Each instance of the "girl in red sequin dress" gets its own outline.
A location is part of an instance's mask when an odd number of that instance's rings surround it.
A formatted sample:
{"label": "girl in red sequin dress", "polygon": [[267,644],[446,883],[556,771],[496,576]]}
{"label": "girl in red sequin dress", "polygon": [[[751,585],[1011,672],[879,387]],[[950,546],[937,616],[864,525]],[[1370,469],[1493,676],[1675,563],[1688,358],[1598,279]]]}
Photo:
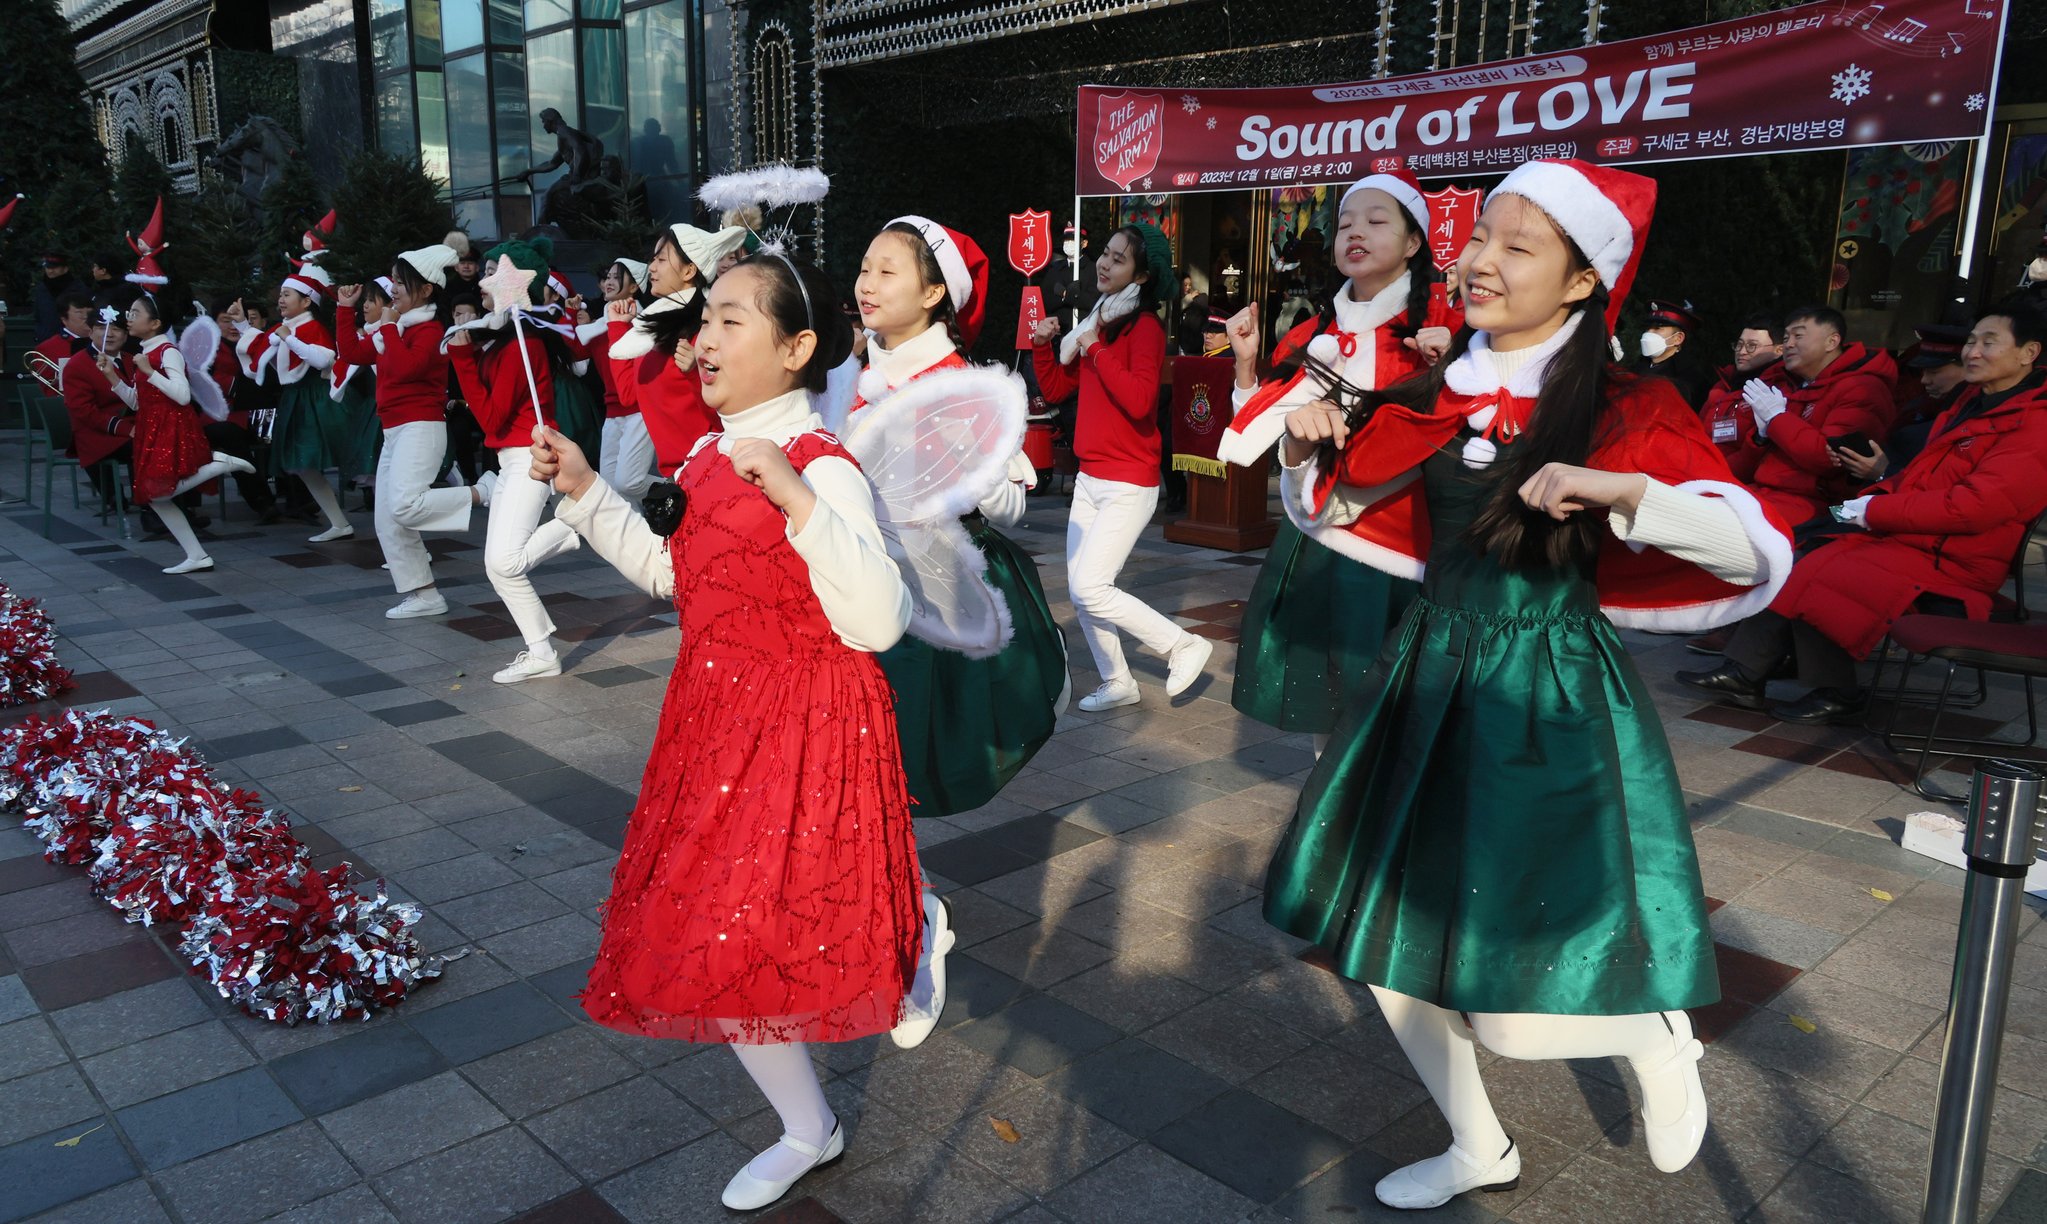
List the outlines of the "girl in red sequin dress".
{"label": "girl in red sequin dress", "polygon": [[874,655],[896,643],[910,621],[910,596],[876,523],[872,489],[846,451],[822,429],[808,399],[851,348],[827,277],[772,252],[749,258],[712,286],[696,353],[706,401],[719,413],[719,429],[700,440],[677,475],[687,499],[681,527],[664,541],[622,496],[595,477],[581,451],[553,430],[537,430],[532,473],[567,495],[556,515],[643,589],[676,600],[682,643],[604,917],[603,941],[582,1003],[599,1023],[632,1034],[730,1044],[779,1115],[786,1134],[730,1180],[724,1205],[749,1210],[778,1200],[805,1172],[840,1155],[844,1135],[824,1098],[805,1042],[847,1040],[889,1031],[898,1021],[920,951],[919,877],[890,687]]}
{"label": "girl in red sequin dress", "polygon": [[134,501],[150,506],[185,551],[185,560],[165,569],[165,573],[184,573],[211,569],[213,564],[173,498],[199,485],[230,473],[254,471],[247,462],[212,450],[206,438],[180,351],[172,342],[155,298],[142,292],[128,310],[129,332],[142,346],[134,366],[135,427],[132,462]]}

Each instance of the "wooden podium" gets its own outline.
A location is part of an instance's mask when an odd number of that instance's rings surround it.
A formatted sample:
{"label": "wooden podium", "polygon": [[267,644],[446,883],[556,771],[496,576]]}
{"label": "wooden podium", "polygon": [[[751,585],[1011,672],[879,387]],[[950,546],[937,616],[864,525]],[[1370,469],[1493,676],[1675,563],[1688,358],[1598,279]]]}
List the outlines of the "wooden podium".
{"label": "wooden podium", "polygon": [[[1228,466],[1220,478],[1186,470],[1187,516],[1165,526],[1164,535],[1170,542],[1241,553],[1270,546],[1278,528],[1267,512],[1269,476],[1272,460],[1269,454],[1250,467]],[[1187,398],[1185,384],[1199,379],[1210,386],[1209,402],[1228,405],[1228,389],[1234,378],[1228,358],[1181,357],[1170,360],[1166,383],[1171,388],[1173,429],[1176,434],[1188,427],[1178,406]],[[1227,421],[1226,417],[1212,427],[1219,430]],[[1204,453],[1213,456],[1212,444]]]}

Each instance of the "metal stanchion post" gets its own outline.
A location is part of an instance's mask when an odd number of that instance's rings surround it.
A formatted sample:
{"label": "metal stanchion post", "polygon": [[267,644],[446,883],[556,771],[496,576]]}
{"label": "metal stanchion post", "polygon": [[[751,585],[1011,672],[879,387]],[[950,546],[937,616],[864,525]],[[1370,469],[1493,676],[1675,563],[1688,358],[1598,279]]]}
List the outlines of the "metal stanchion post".
{"label": "metal stanchion post", "polygon": [[1964,1224],[1975,1221],[2011,980],[2011,972],[2025,875],[2037,856],[2042,827],[2041,799],[2047,776],[2028,766],[1999,759],[1978,762],[1972,784],[1965,844],[1968,871],[1958,935],[1949,1016],[1940,1074],[1923,1220],[1925,1224]]}

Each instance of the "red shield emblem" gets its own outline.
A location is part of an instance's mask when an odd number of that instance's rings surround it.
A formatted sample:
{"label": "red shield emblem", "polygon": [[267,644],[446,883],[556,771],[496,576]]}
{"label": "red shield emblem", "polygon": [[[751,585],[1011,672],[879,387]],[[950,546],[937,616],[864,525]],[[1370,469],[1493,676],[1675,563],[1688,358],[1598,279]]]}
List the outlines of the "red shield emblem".
{"label": "red shield emblem", "polygon": [[1008,261],[1018,272],[1027,277],[1047,266],[1051,258],[1052,241],[1049,212],[1028,210],[1022,214],[1009,214]]}
{"label": "red shield emblem", "polygon": [[1439,271],[1447,269],[1453,265],[1469,240],[1480,212],[1483,194],[1480,190],[1450,187],[1439,191],[1425,193],[1431,219],[1430,240],[1433,262]]}
{"label": "red shield emblem", "polygon": [[1092,146],[1095,168],[1100,175],[1126,192],[1156,169],[1162,151],[1165,115],[1163,94],[1124,93],[1100,96]]}

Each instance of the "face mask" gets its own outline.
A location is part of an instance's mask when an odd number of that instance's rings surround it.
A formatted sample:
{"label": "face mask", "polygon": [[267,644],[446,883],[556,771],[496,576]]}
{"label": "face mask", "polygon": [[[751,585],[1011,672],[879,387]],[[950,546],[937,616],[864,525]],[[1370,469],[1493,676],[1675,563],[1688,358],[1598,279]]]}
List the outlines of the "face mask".
{"label": "face mask", "polygon": [[1644,332],[1639,338],[1639,351],[1643,358],[1652,360],[1663,355],[1669,348],[1668,342],[1661,334],[1654,332]]}
{"label": "face mask", "polygon": [[2026,275],[2028,279],[2036,283],[2047,282],[2047,255],[2032,261],[2026,269]]}
{"label": "face mask", "polygon": [[1071,262],[1078,262],[1079,256],[1079,245],[1077,240],[1068,238],[1064,241],[1061,248],[1066,258]]}

